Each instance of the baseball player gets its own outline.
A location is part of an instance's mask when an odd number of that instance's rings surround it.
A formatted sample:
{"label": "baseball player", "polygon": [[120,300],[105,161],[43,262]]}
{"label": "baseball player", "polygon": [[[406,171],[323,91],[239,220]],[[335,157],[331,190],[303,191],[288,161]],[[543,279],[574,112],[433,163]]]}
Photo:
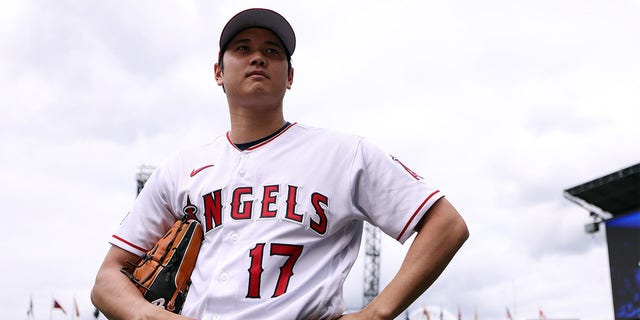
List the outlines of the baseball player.
{"label": "baseball player", "polygon": [[[151,176],[131,210],[110,240],[112,245],[98,273],[92,293],[92,301],[110,319],[391,319],[398,315],[432,284],[468,237],[466,223],[440,191],[362,137],[337,133],[285,120],[283,113],[283,96],[292,87],[294,72],[290,60],[296,45],[294,31],[286,20],[276,12],[264,9],[249,9],[234,16],[223,29],[220,39],[219,61],[215,66],[215,79],[226,94],[231,122],[231,129],[206,145],[180,151],[162,163]],[[204,227],[204,238],[192,278],[192,282],[181,316],[151,305],[119,270],[129,260],[133,261],[151,247],[179,217],[186,213],[195,215]],[[358,254],[364,221],[370,222],[401,243],[417,232],[398,274],[368,306],[352,314],[344,314],[342,285]]]}

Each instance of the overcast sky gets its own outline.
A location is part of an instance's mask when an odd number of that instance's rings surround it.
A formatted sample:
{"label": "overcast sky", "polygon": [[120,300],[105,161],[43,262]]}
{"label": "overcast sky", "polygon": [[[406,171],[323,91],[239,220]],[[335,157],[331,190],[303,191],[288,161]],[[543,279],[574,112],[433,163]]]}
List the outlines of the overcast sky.
{"label": "overcast sky", "polygon": [[[541,308],[551,318],[613,319],[613,310],[605,233],[587,235],[582,227],[591,221],[586,211],[562,198],[562,190],[640,162],[640,1],[606,0],[364,1],[36,1],[0,1],[0,175],[5,237],[0,243],[3,252],[0,309],[5,319],[23,319],[32,295],[36,319],[49,319],[53,297],[70,311],[76,298],[84,319],[94,310],[88,297],[97,270],[109,246],[107,242],[136,197],[135,175],[141,164],[155,165],[179,148],[206,143],[229,128],[225,95],[212,78],[220,29],[233,14],[248,7],[270,7],[285,15],[296,30],[298,45],[293,58],[294,84],[284,100],[287,120],[366,136],[443,190],[466,219],[472,235],[439,280],[411,308],[430,306],[472,319],[475,309],[480,320],[505,320],[507,307],[517,320],[535,318]],[[408,246],[385,237],[381,257],[381,286],[394,275]],[[362,300],[362,261],[358,260],[346,285],[347,307],[359,308]],[[66,318],[54,309],[52,319]]]}

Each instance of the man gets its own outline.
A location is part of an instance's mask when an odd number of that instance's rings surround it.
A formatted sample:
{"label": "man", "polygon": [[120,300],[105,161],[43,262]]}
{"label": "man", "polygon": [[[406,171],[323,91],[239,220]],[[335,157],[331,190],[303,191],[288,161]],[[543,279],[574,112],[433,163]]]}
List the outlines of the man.
{"label": "man", "polygon": [[[468,237],[465,221],[438,190],[430,186],[396,159],[385,154],[361,137],[341,134],[285,121],[283,110],[283,100],[286,90],[292,87],[294,73],[290,59],[295,49],[295,35],[289,23],[277,13],[264,9],[249,9],[238,14],[229,21],[221,33],[219,62],[215,65],[215,79],[227,96],[231,125],[230,131],[206,145],[181,152],[158,167],[141,192],[132,210],[111,240],[112,245],[98,273],[92,293],[92,302],[111,319],[392,319],[403,311],[433,283]],[[147,302],[133,284],[119,270],[127,260],[133,261],[156,242],[175,220],[187,211],[196,215],[203,225],[205,236],[192,277],[192,283],[181,315],[175,315]],[[402,243],[417,231],[398,274],[368,306],[352,314],[343,314],[342,285],[357,256],[362,234],[363,221],[369,221]]]}

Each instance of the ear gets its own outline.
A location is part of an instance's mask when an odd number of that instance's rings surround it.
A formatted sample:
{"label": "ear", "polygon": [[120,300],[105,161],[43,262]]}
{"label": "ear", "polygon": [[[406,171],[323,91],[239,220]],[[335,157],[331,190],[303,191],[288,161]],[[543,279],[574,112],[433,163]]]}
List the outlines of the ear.
{"label": "ear", "polygon": [[287,85],[287,89],[291,89],[292,83],[293,83],[294,71],[293,67],[291,67],[289,71]]}
{"label": "ear", "polygon": [[223,86],[223,82],[222,78],[223,74],[222,68],[220,67],[218,63],[215,63],[214,66],[214,75],[216,82],[219,86]]}

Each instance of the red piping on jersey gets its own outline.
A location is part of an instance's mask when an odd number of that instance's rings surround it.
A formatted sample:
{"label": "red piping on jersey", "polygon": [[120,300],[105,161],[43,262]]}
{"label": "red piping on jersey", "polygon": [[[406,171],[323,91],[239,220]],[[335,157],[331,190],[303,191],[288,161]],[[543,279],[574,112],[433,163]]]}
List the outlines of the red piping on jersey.
{"label": "red piping on jersey", "polygon": [[118,240],[123,242],[128,245],[134,248],[143,252],[146,252],[147,250],[136,245],[114,234],[112,237]]}
{"label": "red piping on jersey", "polygon": [[[298,123],[294,122],[284,129],[279,133],[273,137],[261,143],[246,149],[247,150],[253,150],[258,148],[272,141],[281,135],[285,132],[292,127]],[[230,131],[226,133],[227,141],[236,149],[240,151],[243,151],[239,149],[238,149],[232,141],[231,142],[230,135]]]}
{"label": "red piping on jersey", "polygon": [[396,239],[397,240],[399,241],[402,237],[413,220],[416,216],[421,210],[424,206],[435,194],[439,193],[439,190],[436,190],[427,197],[413,214],[409,220]]}

